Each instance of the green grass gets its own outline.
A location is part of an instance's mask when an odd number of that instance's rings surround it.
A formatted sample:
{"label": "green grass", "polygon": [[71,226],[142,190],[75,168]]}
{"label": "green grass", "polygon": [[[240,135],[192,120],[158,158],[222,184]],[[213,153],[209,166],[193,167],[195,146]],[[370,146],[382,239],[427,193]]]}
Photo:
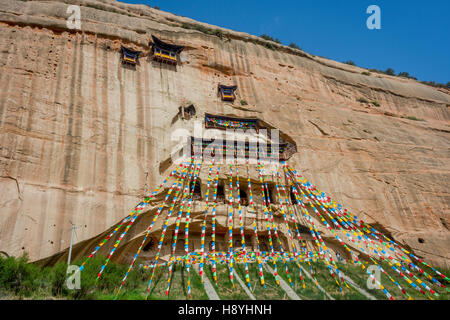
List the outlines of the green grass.
{"label": "green grass", "polygon": [[[175,265],[172,274],[171,285],[168,297],[165,293],[167,288],[169,271],[167,267],[158,267],[155,273],[155,276],[152,282],[149,299],[154,300],[161,300],[165,299],[176,300],[185,300],[189,298],[187,287],[188,275],[186,267],[182,265]],[[199,275],[196,273],[191,264],[190,272],[191,299],[200,300],[207,300],[208,298],[204,289],[201,283]],[[147,286],[149,277],[144,285]]]}
{"label": "green grass", "polygon": [[271,41],[281,44],[281,42],[278,38],[274,38],[266,34],[264,34],[260,35],[261,38],[265,40]]}
{"label": "green grass", "polygon": [[402,118],[403,118],[416,121],[426,121],[423,119],[421,119],[414,116],[402,116]]}
{"label": "green grass", "polygon": [[320,286],[330,295],[337,300],[364,300],[368,299],[357,290],[350,285],[349,284],[349,288],[341,284],[342,292],[335,280],[331,275],[327,267],[324,262],[320,261],[321,262],[311,262],[311,267],[306,263],[302,263],[303,268],[311,273],[309,269],[312,268],[315,274],[315,276]]}
{"label": "green grass", "polygon": [[[93,292],[92,291],[98,272],[105,261],[105,257],[97,256],[92,259],[86,264],[85,268],[81,273],[80,290],[69,290],[66,286],[66,277],[67,264],[64,262],[59,262],[52,267],[42,268],[32,263],[28,263],[28,258],[25,254],[23,257],[17,258],[12,257],[4,258],[0,258],[0,283],[2,283],[2,294],[7,295],[14,298],[43,299],[51,297],[61,299],[102,299],[115,297],[115,293],[118,288],[129,265],[121,265],[110,262],[104,271]],[[119,298],[128,299],[135,298],[139,288],[144,292],[143,284],[149,275],[147,271],[141,270],[137,267],[130,272],[126,283]],[[74,265],[80,265],[86,259],[82,258],[73,262]]]}
{"label": "green grass", "polygon": [[[287,262],[293,286],[293,290],[298,294],[301,299],[308,300],[329,300],[326,296],[321,290],[317,288],[314,282],[309,279],[303,271],[303,282],[301,279],[299,269],[295,262]],[[287,274],[285,273],[285,269],[284,264],[278,262],[277,267],[278,265],[279,275],[287,282],[285,283],[289,283]],[[305,262],[305,264],[299,264],[311,274],[309,267]],[[302,287],[304,283],[304,288]]]}
{"label": "green grass", "polygon": [[361,97],[357,99],[358,102],[363,103],[368,103],[370,102],[366,99]]}
{"label": "green grass", "polygon": [[222,39],[224,35],[221,29],[214,29],[205,27],[205,26],[197,24],[192,24],[183,22],[181,26],[182,28],[187,29],[196,30],[208,35],[213,35],[221,39]]}
{"label": "green grass", "polygon": [[[106,259],[98,255],[92,259],[81,274],[81,290],[68,290],[65,285],[67,265],[62,261],[51,268],[41,268],[29,262],[26,255],[19,258],[0,258],[0,297],[19,299],[89,299],[110,300],[116,298],[116,293],[128,266],[110,262],[93,292],[91,291],[99,270]],[[168,277],[168,268],[164,266],[157,268],[152,282],[149,299],[156,300],[188,300],[187,285],[188,274],[185,265],[174,265],[169,297],[165,294]],[[323,262],[311,262],[311,267],[303,261],[301,266],[310,273],[314,274],[319,284],[335,299],[352,300],[368,299],[350,285],[349,289],[343,286],[341,291]],[[265,288],[260,284],[258,263],[248,263],[252,294],[256,299],[267,300],[289,299],[283,289],[276,283],[274,275],[264,269]],[[249,296],[235,279],[235,287],[230,283],[228,266],[224,264],[217,264],[218,286],[216,286],[212,276],[211,265],[205,264],[205,275],[210,281],[221,299],[249,300]],[[151,273],[151,269],[140,269],[138,260],[134,269],[130,272],[126,283],[117,299],[123,300],[145,300],[147,286]],[[415,290],[384,261],[379,261],[380,266],[411,295],[412,299],[437,299],[450,300],[450,295],[447,289],[439,287],[431,282],[425,275],[414,272],[417,277],[438,293],[439,297],[433,296],[424,289],[426,296]],[[305,274],[302,283],[297,265],[293,262],[287,262],[293,290],[304,300],[328,299]],[[380,300],[385,300],[387,296],[380,290],[367,288],[368,274],[359,265],[338,263],[338,267],[359,286]],[[190,274],[192,299],[200,300],[208,299],[198,274],[191,266]],[[402,300],[406,298],[395,284],[382,272],[381,283],[395,299]],[[289,283],[284,264],[278,260],[277,267],[279,276]],[[243,264],[235,264],[235,272],[245,283],[245,270]],[[428,268],[423,269],[448,287],[450,283],[438,277]],[[450,270],[438,268],[445,275],[450,275]],[[80,265],[85,259],[79,259],[73,263]],[[369,262],[366,267],[373,263]]]}
{"label": "green grass", "polygon": [[231,283],[229,277],[229,270],[227,265],[221,264],[217,264],[216,268],[216,272],[219,285],[217,286],[215,283],[212,272],[212,265],[206,264],[204,269],[205,273],[205,277],[207,277],[213,286],[221,300],[248,300],[249,298],[238,282],[234,280],[235,285],[234,289]]}
{"label": "green grass", "polygon": [[[257,263],[248,263],[249,275],[252,288],[252,293],[256,299],[261,300],[276,300],[289,299],[284,291],[276,282],[274,275],[270,273],[264,268],[263,269],[264,280],[266,285],[266,288],[263,287],[260,282],[259,272],[259,268]],[[245,268],[244,264],[237,264],[235,270],[239,275],[241,279],[245,282]]]}
{"label": "green grass", "polygon": [[[368,276],[366,270],[368,269],[362,270],[360,266],[352,264],[339,264],[339,268],[362,288],[363,288],[378,299],[383,300],[387,299],[381,290],[375,289],[367,289],[367,282]],[[428,299],[429,293],[425,295],[417,291],[411,286],[395,271],[385,262],[379,262],[378,260],[379,265],[388,273],[391,278],[398,282],[403,289],[414,299]],[[397,300],[405,300],[406,298],[395,284],[390,280],[388,276],[381,272],[381,283],[392,296]],[[439,288],[434,285],[430,285],[430,283],[424,276],[420,275],[417,277],[428,284],[433,290],[437,291],[440,295],[439,299],[450,299],[450,296],[444,288]],[[449,270],[445,270],[443,274],[448,274]],[[369,262],[366,266],[373,264]],[[438,297],[433,297],[433,299],[438,299]],[[419,275],[416,272],[414,274]]]}

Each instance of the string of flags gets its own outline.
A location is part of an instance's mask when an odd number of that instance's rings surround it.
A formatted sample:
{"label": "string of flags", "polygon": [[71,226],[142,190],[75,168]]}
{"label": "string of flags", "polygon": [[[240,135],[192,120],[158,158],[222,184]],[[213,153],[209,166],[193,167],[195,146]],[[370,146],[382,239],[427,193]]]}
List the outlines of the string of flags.
{"label": "string of flags", "polygon": [[[150,213],[153,217],[136,252],[128,254],[131,261],[116,292],[117,298],[126,284],[127,279],[144,247],[155,234],[159,237],[152,260],[143,267],[151,271],[146,290],[146,298],[151,297],[150,292],[157,267],[168,272],[165,294],[169,297],[175,266],[180,265],[187,270],[187,297],[192,299],[191,272],[192,265],[199,264],[200,283],[204,285],[205,267],[210,265],[213,285],[219,286],[217,270],[218,264],[228,267],[228,280],[234,288],[234,269],[238,263],[244,266],[245,285],[252,289],[251,274],[248,266],[254,262],[258,269],[256,284],[266,288],[263,264],[273,265],[275,282],[280,285],[280,272],[285,274],[289,284],[293,288],[293,271],[298,273],[302,288],[306,287],[301,263],[307,264],[311,272],[314,284],[319,286],[313,264],[322,264],[328,271],[329,279],[339,291],[350,289],[331,249],[327,245],[322,234],[326,231],[347,253],[347,262],[359,266],[389,300],[394,300],[394,295],[367,269],[362,257],[377,267],[402,294],[405,299],[412,300],[410,289],[418,292],[426,298],[433,299],[440,297],[435,288],[443,288],[448,292],[446,285],[450,280],[447,276],[337,203],[283,161],[270,173],[266,173],[265,164],[258,158],[257,165],[229,163],[228,167],[215,163],[214,157],[206,160],[192,156],[190,160],[182,163],[170,173],[154,191],[142,201],[96,246],[80,267],[80,273],[84,270],[86,264],[111,241],[110,250],[95,279],[94,289],[115,253],[121,249],[121,243],[140,216]],[[203,206],[202,214],[199,219],[201,227],[200,250],[194,250],[189,246],[191,214],[197,200]],[[217,250],[217,212],[219,206],[226,206],[226,251]],[[199,180],[201,169],[206,163],[207,177],[204,200],[195,196],[195,187]],[[226,202],[218,204],[220,173],[228,178],[228,186],[224,195]],[[163,244],[171,241],[169,256],[161,258]],[[177,243],[183,244],[184,240],[184,253],[177,252]],[[180,231],[184,221],[184,239],[179,239]],[[240,170],[243,166],[247,177],[240,177]],[[246,229],[247,219],[250,219],[250,230]],[[406,287],[400,284],[399,279],[407,283]],[[381,261],[390,267],[383,268]],[[209,236],[209,246],[204,246]],[[153,229],[158,220],[159,228]],[[292,265],[296,266],[294,271],[289,269]],[[246,193],[240,193],[246,186]],[[253,240],[248,244],[248,236]],[[234,224],[237,217],[238,225]],[[252,175],[258,178],[252,180]]]}

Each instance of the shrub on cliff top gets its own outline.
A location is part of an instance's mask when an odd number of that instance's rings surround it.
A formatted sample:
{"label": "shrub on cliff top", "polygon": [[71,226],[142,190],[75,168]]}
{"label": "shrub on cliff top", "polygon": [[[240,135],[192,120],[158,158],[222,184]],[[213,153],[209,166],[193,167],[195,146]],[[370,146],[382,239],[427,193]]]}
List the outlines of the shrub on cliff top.
{"label": "shrub on cliff top", "polygon": [[394,69],[390,68],[387,68],[385,72],[385,74],[395,76],[395,72]]}
{"label": "shrub on cliff top", "polygon": [[292,42],[288,45],[288,46],[295,49],[301,50],[301,49],[296,43]]}
{"label": "shrub on cliff top", "polygon": [[214,29],[208,28],[204,26],[197,24],[192,24],[183,22],[181,26],[182,28],[200,31],[201,32],[205,34],[212,35],[216,36],[220,38],[223,38],[223,34],[222,30],[218,29]]}
{"label": "shrub on cliff top", "polygon": [[263,39],[270,41],[271,41],[281,44],[281,42],[278,38],[274,38],[266,34],[262,34],[260,37]]}

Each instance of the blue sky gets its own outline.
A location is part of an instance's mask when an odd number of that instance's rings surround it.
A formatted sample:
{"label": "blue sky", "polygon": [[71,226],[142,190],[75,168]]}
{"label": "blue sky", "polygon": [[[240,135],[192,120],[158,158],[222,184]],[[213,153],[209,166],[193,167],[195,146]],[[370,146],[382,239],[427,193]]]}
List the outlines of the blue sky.
{"label": "blue sky", "polygon": [[[446,0],[427,1],[411,0],[370,0],[315,1],[287,0],[283,1],[253,0],[228,1],[200,0],[183,1],[179,0],[122,0],[122,2],[147,4],[153,6],[158,6],[163,10],[222,27],[255,35],[267,34],[280,40],[285,45],[294,42],[307,52],[342,62],[351,60],[361,67],[385,70],[390,67],[394,69],[396,73],[405,71],[421,80],[432,81],[446,84],[450,79],[450,1]],[[374,4],[381,8],[381,30],[369,30],[366,26],[366,21],[369,16],[366,12],[367,7]]]}

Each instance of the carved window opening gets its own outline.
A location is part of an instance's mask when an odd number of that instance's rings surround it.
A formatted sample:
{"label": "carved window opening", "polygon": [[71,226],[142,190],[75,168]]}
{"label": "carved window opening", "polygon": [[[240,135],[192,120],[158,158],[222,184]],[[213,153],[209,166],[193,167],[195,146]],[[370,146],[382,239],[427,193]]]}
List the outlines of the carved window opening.
{"label": "carved window opening", "polygon": [[222,181],[219,181],[217,188],[217,202],[225,202],[225,200],[224,185]]}
{"label": "carved window opening", "polygon": [[236,98],[235,93],[235,89],[236,91],[237,87],[236,85],[232,86],[228,86],[222,85],[219,84],[218,89],[222,101],[229,101],[233,102]]}
{"label": "carved window opening", "polygon": [[164,63],[175,65],[178,63],[178,57],[181,52],[185,47],[167,43],[162,41],[156,37],[152,35],[153,42],[152,45],[152,54],[153,60]]}
{"label": "carved window opening", "polygon": [[267,189],[264,185],[264,190],[266,205],[272,204],[276,204],[275,203],[274,201],[276,200],[275,195],[275,186],[272,184],[271,183],[267,183]]}
{"label": "carved window opening", "polygon": [[140,51],[132,50],[132,49],[121,46],[122,56],[122,64],[128,64],[134,66],[137,64],[139,55],[141,53]]}

